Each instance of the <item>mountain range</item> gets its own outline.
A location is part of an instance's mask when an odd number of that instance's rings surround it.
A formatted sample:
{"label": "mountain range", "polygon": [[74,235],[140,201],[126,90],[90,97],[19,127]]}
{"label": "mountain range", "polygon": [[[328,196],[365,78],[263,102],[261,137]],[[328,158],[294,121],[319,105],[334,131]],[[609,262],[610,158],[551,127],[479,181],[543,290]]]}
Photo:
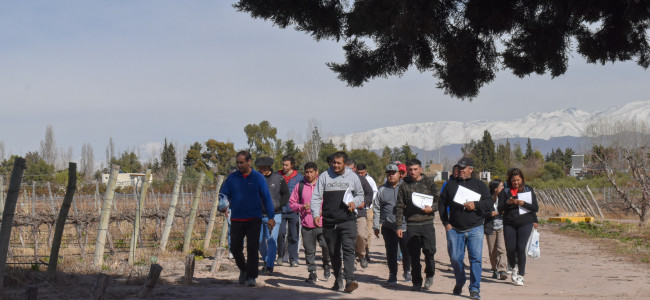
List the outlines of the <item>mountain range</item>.
{"label": "mountain range", "polygon": [[[646,122],[650,121],[650,101],[637,101],[591,113],[574,108],[570,108],[546,113],[534,112],[523,118],[505,121],[492,121],[480,120],[468,122],[427,122],[380,128],[367,131],[332,137],[332,141],[336,144],[345,143],[352,148],[365,148],[379,150],[387,146],[391,148],[400,147],[407,143],[418,152],[419,156],[423,154],[441,156],[449,154],[453,157],[459,156],[460,146],[473,139],[478,140],[482,138],[484,130],[488,130],[497,143],[509,139],[512,144],[519,142],[523,147],[529,137],[534,148],[545,154],[558,147],[562,149],[569,147],[579,151],[584,147],[586,140],[583,136],[584,129],[591,122],[598,119],[611,120],[631,119]],[[442,153],[438,154],[439,149]]]}

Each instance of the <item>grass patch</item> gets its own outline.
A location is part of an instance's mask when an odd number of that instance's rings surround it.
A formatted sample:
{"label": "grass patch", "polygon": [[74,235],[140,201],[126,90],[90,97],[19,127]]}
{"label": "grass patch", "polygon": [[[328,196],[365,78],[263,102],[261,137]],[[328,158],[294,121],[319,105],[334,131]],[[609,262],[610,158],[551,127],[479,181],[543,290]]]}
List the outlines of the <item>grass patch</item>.
{"label": "grass patch", "polygon": [[591,238],[596,238],[605,239],[613,242],[614,252],[625,256],[632,259],[637,262],[650,263],[650,227],[641,227],[636,224],[621,223],[608,221],[597,221],[593,223],[587,223],[583,222],[575,223],[567,222],[559,226],[559,231],[567,233],[572,233]]}

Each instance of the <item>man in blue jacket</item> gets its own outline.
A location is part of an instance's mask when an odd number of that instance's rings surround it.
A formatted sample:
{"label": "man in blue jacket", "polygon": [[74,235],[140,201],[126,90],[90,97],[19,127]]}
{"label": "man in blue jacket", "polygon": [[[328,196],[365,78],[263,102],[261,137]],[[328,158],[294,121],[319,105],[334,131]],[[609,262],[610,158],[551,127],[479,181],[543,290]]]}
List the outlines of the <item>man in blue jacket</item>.
{"label": "man in blue jacket", "polygon": [[[231,212],[231,251],[240,271],[239,283],[253,287],[257,286],[256,281],[258,274],[259,247],[260,227],[262,223],[262,206],[269,218],[268,225],[270,231],[275,225],[273,203],[265,177],[260,173],[251,168],[251,154],[247,151],[241,151],[236,154],[236,162],[238,170],[227,177],[220,190],[220,196],[225,197],[229,200]],[[244,236],[247,241],[247,259],[243,255]]]}

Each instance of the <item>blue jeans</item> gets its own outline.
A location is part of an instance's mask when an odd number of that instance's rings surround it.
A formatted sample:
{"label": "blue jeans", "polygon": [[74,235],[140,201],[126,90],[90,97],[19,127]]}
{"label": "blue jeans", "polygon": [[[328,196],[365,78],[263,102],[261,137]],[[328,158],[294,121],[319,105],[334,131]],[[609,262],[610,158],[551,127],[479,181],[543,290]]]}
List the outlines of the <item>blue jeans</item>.
{"label": "blue jeans", "polygon": [[463,262],[466,247],[470,264],[470,281],[469,290],[472,291],[480,292],[480,286],[482,267],[482,257],[483,239],[484,229],[482,225],[470,229],[467,233],[459,231],[453,228],[447,232],[447,246],[456,281],[456,286],[464,286],[467,279]]}
{"label": "blue jeans", "polygon": [[262,220],[261,232],[260,237],[260,244],[259,249],[262,260],[266,263],[266,267],[273,268],[275,261],[277,253],[277,242],[281,220],[282,218],[282,214],[275,214],[274,219],[276,223],[272,231],[269,231],[268,226],[269,217],[264,217]]}

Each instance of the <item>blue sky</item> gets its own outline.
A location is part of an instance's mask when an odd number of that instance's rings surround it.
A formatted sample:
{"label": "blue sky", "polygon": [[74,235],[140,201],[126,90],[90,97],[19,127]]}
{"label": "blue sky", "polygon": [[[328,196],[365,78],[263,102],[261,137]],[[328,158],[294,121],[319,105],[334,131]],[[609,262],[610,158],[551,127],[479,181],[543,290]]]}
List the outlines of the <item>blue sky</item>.
{"label": "blue sky", "polygon": [[244,125],[268,120],[276,127],[281,138],[291,137],[299,140],[305,135],[308,119],[318,119],[325,135],[349,133],[402,124],[435,121],[505,120],[522,117],[532,112],[545,112],[571,107],[593,112],[637,100],[650,100],[650,73],[633,63],[589,65],[577,53],[571,58],[568,73],[552,80],[549,75],[533,76],[519,79],[507,72],[499,72],[496,80],[481,90],[481,94],[471,102],[451,98],[435,87],[437,80],[429,73],[409,72],[400,78],[377,79],[360,88],[350,88],[326,67],[325,62],[343,62],[342,44],[331,41],[316,42],[309,36],[291,29],[283,30],[234,10],[231,1],[196,1],[141,0],[137,1],[4,1],[0,6],[0,140],[5,146],[5,156],[38,150],[47,125],[53,125],[57,146],[66,149],[72,146],[75,158],[80,155],[82,143],[91,143],[97,160],[103,159],[108,139],[112,137],[118,150],[154,148],[167,138],[181,145],[212,139],[235,142],[237,148],[245,146]]}

